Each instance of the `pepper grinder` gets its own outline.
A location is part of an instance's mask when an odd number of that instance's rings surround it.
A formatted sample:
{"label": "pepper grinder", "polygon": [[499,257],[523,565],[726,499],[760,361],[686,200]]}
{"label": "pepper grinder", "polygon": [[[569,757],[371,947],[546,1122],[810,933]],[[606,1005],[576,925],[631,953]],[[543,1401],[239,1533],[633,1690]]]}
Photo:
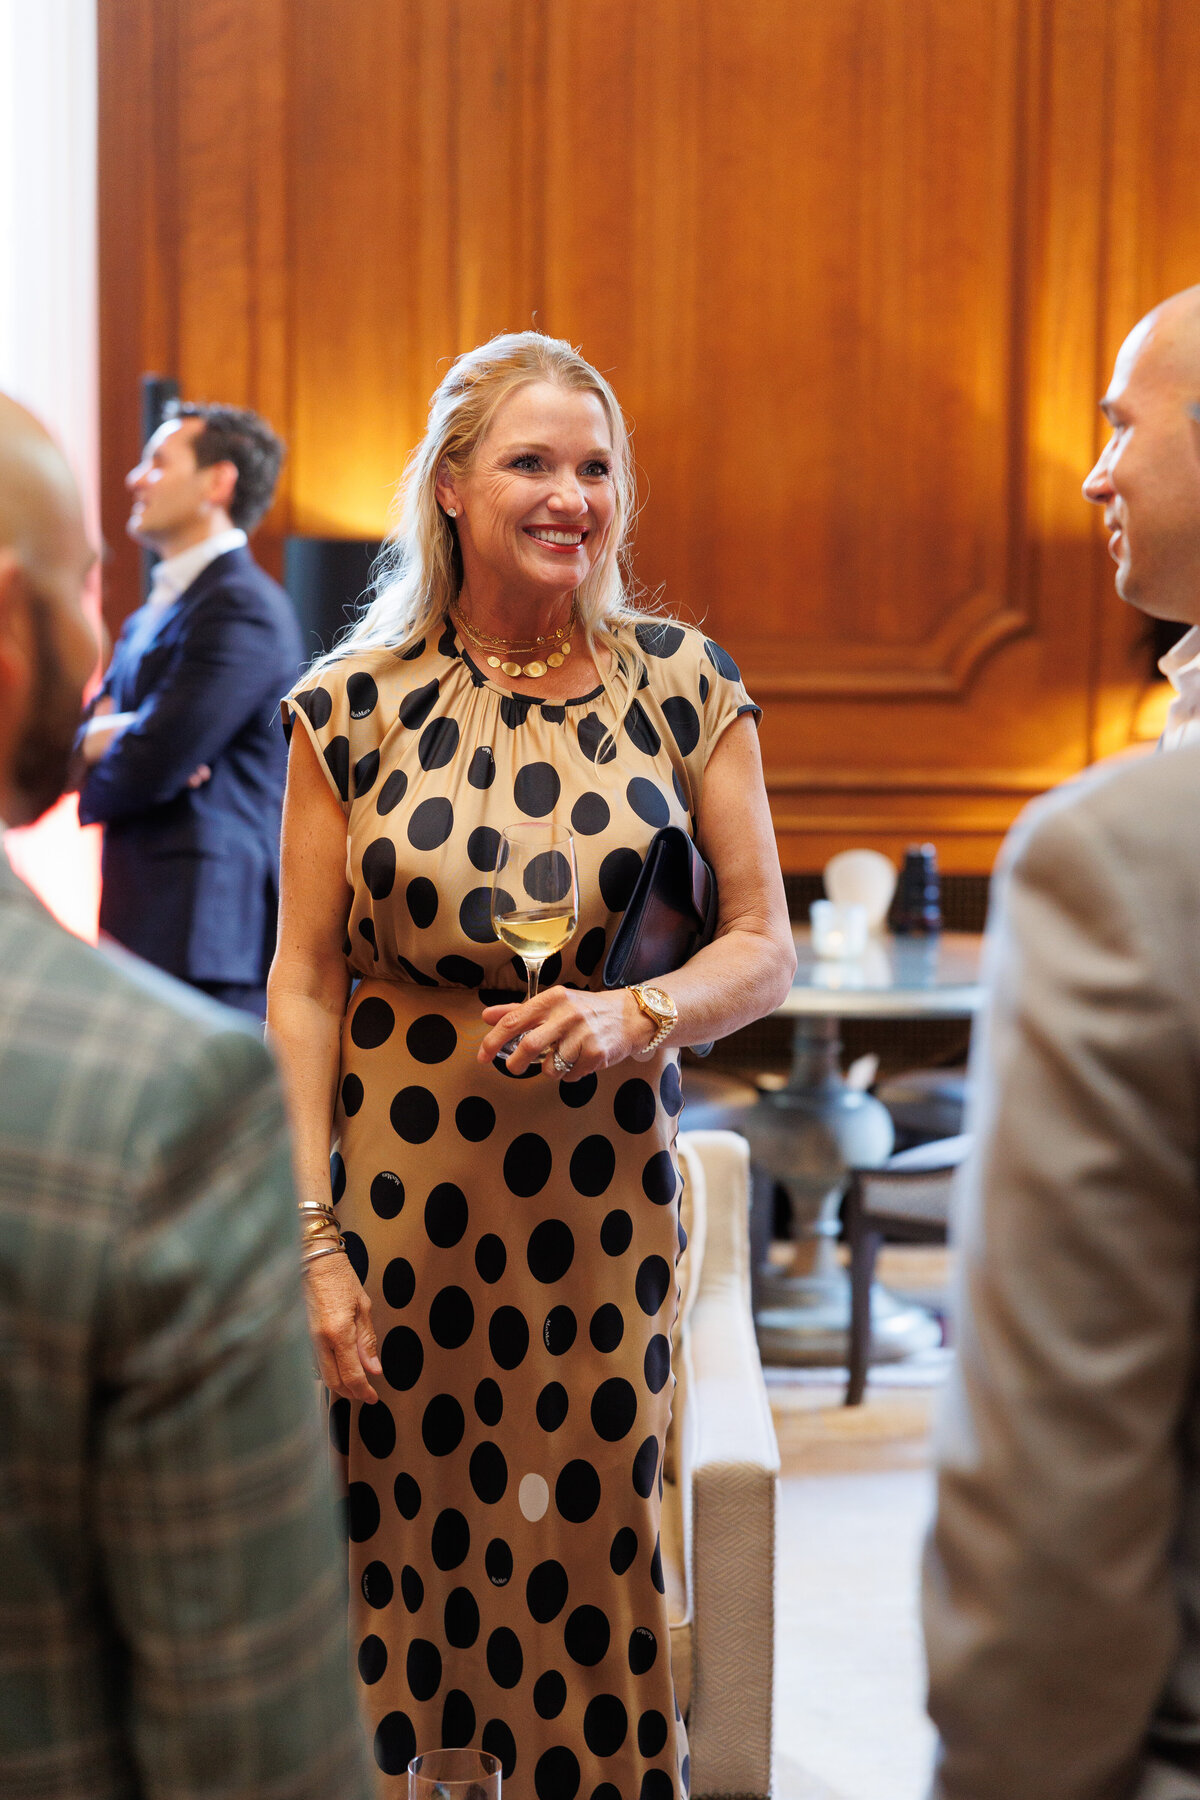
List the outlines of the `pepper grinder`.
{"label": "pepper grinder", "polygon": [[927,843],[909,847],[906,851],[889,920],[892,931],[899,936],[933,935],[941,930],[940,881],[935,845]]}

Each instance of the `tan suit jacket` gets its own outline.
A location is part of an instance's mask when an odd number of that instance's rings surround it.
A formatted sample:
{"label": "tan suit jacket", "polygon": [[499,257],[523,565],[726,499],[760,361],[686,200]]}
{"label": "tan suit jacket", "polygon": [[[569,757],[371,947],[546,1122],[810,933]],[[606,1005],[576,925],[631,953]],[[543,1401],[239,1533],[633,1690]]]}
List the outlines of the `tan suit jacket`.
{"label": "tan suit jacket", "polygon": [[925,1559],[924,1605],[932,1714],[941,1736],[935,1800],[1193,1800],[1200,1788],[1200,748],[1187,748],[1092,777],[1037,804],[1017,827],[1001,861],[987,959],[990,1000],[975,1048],[976,1151],[959,1190],[959,1354],[940,1429],[938,1508]]}

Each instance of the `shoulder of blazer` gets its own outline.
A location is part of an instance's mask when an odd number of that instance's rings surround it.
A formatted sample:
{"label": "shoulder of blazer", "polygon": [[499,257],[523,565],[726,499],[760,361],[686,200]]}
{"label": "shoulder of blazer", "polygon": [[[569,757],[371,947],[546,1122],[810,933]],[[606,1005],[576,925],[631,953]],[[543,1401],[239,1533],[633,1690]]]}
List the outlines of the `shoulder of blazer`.
{"label": "shoulder of blazer", "polygon": [[248,548],[240,547],[214,559],[182,594],[176,607],[180,623],[189,616],[194,607],[212,594],[224,590],[273,622],[290,637],[299,635],[299,627],[292,602],[283,588],[257,564]]}

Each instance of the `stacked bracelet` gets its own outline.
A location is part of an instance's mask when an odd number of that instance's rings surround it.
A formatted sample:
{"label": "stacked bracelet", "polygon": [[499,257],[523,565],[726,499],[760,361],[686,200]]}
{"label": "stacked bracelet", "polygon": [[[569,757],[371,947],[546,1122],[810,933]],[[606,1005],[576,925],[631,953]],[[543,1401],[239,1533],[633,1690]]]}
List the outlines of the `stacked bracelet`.
{"label": "stacked bracelet", "polygon": [[337,1243],[326,1243],[308,1251],[301,1257],[301,1264],[302,1268],[324,1256],[343,1253],[345,1249],[344,1240],[339,1236]]}

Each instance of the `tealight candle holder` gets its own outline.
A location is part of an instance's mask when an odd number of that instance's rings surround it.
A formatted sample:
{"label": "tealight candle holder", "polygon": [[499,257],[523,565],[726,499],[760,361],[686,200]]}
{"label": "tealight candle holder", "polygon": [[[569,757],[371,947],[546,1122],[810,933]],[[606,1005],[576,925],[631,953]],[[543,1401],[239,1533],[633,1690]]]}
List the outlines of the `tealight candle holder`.
{"label": "tealight candle holder", "polygon": [[869,923],[867,909],[859,903],[839,903],[828,900],[817,900],[810,905],[810,917],[813,949],[818,959],[847,960],[861,957],[868,947]]}

